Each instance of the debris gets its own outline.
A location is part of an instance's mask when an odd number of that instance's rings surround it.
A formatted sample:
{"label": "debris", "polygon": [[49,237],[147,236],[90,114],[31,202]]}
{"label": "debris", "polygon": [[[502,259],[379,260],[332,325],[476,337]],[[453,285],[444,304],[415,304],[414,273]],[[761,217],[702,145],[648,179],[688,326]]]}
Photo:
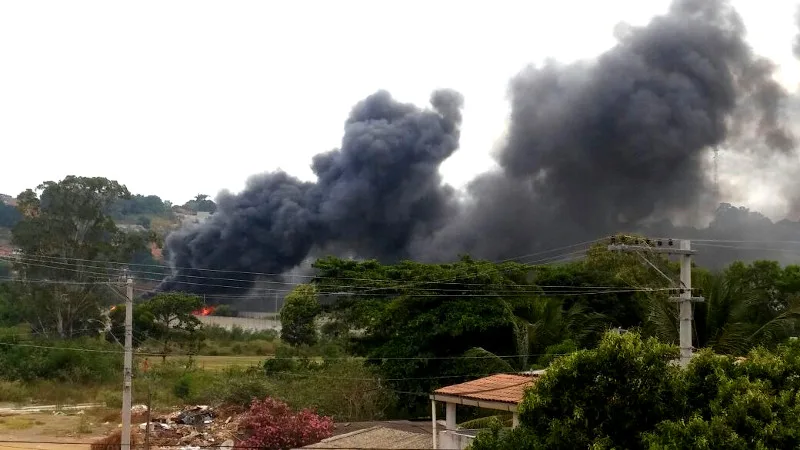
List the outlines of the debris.
{"label": "debris", "polygon": [[200,433],[196,431],[192,431],[187,435],[182,437],[179,441],[181,443],[188,443],[193,441],[196,437],[200,436]]}
{"label": "debris", "polygon": [[145,413],[149,410],[148,409],[147,405],[140,404],[138,405],[134,405],[131,409],[131,413],[134,414],[141,414]]}
{"label": "debris", "polygon": [[[188,449],[198,447],[202,448],[215,447],[217,443],[222,442],[225,450],[232,450],[235,442],[241,439],[239,435],[239,415],[231,415],[224,421],[217,421],[217,412],[205,405],[198,405],[164,415],[152,418],[150,429],[150,442],[152,446],[177,447]],[[147,427],[144,423],[138,427],[137,432],[144,433]]]}
{"label": "debris", "polygon": [[209,406],[203,405],[199,405],[190,409],[182,411],[176,418],[176,423],[190,425],[209,424],[212,422],[215,415],[213,411]]}

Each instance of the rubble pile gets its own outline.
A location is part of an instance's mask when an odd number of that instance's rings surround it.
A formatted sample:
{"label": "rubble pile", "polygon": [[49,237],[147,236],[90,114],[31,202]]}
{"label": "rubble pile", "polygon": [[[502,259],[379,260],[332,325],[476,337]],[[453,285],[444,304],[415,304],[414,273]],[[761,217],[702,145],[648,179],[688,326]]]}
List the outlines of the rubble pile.
{"label": "rubble pile", "polygon": [[[198,450],[202,448],[218,448],[222,450],[232,450],[234,444],[242,439],[238,429],[240,417],[235,414],[220,417],[210,406],[198,405],[165,415],[151,418],[149,434],[149,442],[151,447],[167,447],[174,448],[179,445],[182,450]],[[137,434],[140,442],[144,442],[148,423],[144,422],[138,426]]]}

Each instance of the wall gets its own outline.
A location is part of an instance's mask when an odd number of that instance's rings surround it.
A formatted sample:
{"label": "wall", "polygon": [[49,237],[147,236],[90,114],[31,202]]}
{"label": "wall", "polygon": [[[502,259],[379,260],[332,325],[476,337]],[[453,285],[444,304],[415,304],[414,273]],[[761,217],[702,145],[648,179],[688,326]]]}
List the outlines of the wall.
{"label": "wall", "polygon": [[261,331],[270,329],[280,331],[280,321],[276,319],[260,318],[234,317],[208,316],[195,316],[205,325],[215,325],[220,326],[229,330],[235,326],[247,330]]}
{"label": "wall", "polygon": [[442,430],[438,432],[438,438],[437,447],[440,449],[447,449],[464,450],[471,444],[479,430]]}

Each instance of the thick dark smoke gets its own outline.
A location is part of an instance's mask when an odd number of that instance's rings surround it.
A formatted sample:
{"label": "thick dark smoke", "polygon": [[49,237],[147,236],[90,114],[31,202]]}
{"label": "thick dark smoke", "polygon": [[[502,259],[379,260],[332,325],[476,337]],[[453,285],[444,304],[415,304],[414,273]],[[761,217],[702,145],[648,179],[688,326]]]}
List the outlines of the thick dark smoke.
{"label": "thick dark smoke", "polygon": [[[675,0],[669,11],[643,27],[619,27],[618,44],[595,60],[565,65],[553,62],[524,69],[510,82],[511,121],[505,142],[495,157],[499,167],[477,177],[467,188],[465,200],[457,201],[454,190],[442,184],[438,168],[458,147],[462,97],[453,91],[438,91],[431,96],[432,111],[393,101],[387,92],[378,92],[355,106],[347,122],[341,148],[315,157],[312,166],[318,181],[307,184],[280,172],[254,177],[240,195],[221,194],[219,209],[207,225],[171,234],[167,243],[175,273],[160,288],[202,292],[220,290],[203,279],[203,269],[271,273],[286,273],[314,252],[334,251],[391,261],[406,257],[432,261],[451,260],[460,252],[495,260],[622,231],[681,232],[688,236],[737,233],[725,227],[732,223],[747,235],[754,219],[750,212],[730,207],[720,208],[710,229],[676,228],[666,219],[680,217],[696,223],[711,212],[726,194],[715,187],[708,160],[712,148],[767,157],[786,154],[795,148],[794,137],[781,126],[787,93],[772,79],[773,65],[753,52],[745,40],[745,30],[739,15],[723,0]],[[239,272],[236,282],[246,290],[256,277]],[[757,220],[757,229],[779,226]]]}
{"label": "thick dark smoke", "polygon": [[[794,148],[793,137],[780,126],[782,101],[787,95],[772,78],[772,65],[752,52],[744,39],[745,31],[738,14],[725,2],[708,0],[677,0],[666,15],[654,19],[643,28],[627,27],[619,37],[619,43],[595,61],[564,65],[549,63],[541,67],[527,67],[510,84],[511,121],[506,144],[496,156],[500,170],[480,176],[468,187],[472,199],[461,217],[421,247],[434,249],[433,260],[460,250],[492,258],[509,257],[535,248],[537,243],[552,247],[555,242],[573,242],[614,232],[640,229],[644,220],[710,212],[721,198],[713,183],[708,158],[712,148],[723,144],[733,152],[762,152],[765,156]],[[755,133],[762,141],[742,144]]]}
{"label": "thick dark smoke", "polygon": [[[161,289],[199,292],[232,291],[227,286],[234,285],[246,291],[256,278],[255,273],[280,274],[300,264],[314,248],[324,248],[331,245],[349,247],[361,254],[386,258],[401,257],[414,236],[424,236],[441,227],[446,219],[455,212],[452,188],[444,187],[438,171],[439,165],[457,149],[463,99],[454,91],[443,90],[432,93],[432,110],[421,110],[413,105],[398,103],[386,92],[378,92],[356,105],[346,123],[341,148],[316,156],[311,167],[319,180],[315,183],[303,182],[282,172],[263,174],[250,179],[244,191],[235,195],[223,192],[218,199],[218,210],[206,224],[170,234],[166,244],[174,274],[162,284]],[[231,272],[209,272],[208,269]]]}

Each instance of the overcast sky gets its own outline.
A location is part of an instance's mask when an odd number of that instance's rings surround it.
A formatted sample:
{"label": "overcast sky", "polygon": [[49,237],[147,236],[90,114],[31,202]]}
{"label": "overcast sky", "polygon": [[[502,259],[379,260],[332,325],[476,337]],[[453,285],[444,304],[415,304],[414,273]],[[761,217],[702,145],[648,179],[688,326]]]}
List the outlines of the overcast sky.
{"label": "overcast sky", "polygon": [[[490,151],[504,131],[507,108],[505,94],[508,79],[527,64],[550,57],[565,62],[594,56],[613,45],[613,26],[621,21],[640,25],[669,6],[666,0],[456,1],[248,1],[56,1],[10,0],[0,3],[0,192],[14,195],[45,180],[58,180],[69,174],[110,177],[124,183],[135,193],[156,194],[180,204],[198,193],[216,194],[220,189],[240,190],[249,175],[279,168],[305,179],[313,179],[309,166],[312,155],[339,146],[345,118],[353,104],[378,89],[387,89],[399,100],[425,105],[432,90],[447,86],[461,91],[466,99],[461,149],[441,168],[447,182],[460,186],[492,165]],[[793,90],[800,80],[800,72],[791,52],[796,0],[735,1],[745,20],[753,47],[781,65],[781,80]]]}

